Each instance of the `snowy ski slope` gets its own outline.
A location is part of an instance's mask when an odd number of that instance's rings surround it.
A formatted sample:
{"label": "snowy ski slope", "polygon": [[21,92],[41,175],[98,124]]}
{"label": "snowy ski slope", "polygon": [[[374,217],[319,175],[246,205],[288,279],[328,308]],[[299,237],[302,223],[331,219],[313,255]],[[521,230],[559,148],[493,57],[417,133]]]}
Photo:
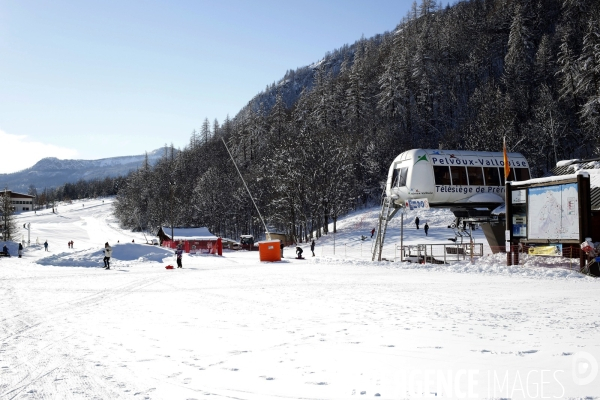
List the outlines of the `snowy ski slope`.
{"label": "snowy ski slope", "polygon": [[[165,264],[174,262],[172,251],[144,244],[144,234],[121,230],[111,213],[112,198],[59,205],[57,215],[48,210],[19,214],[18,224],[31,223],[32,244],[25,249],[24,258],[0,258],[0,399],[218,399],[487,398],[600,398],[600,320],[600,281],[562,268],[539,268],[543,264],[567,261],[547,258],[529,258],[525,266],[505,267],[503,256],[484,256],[473,264],[429,265],[370,261],[370,240],[359,240],[374,228],[378,210],[374,208],[357,212],[339,221],[333,255],[333,233],[318,240],[314,259],[304,244],[306,260],[292,260],[293,248],[286,248],[282,263],[259,263],[257,252],[225,251],[224,256],[184,256],[182,270],[165,270]],[[446,227],[453,217],[445,211],[420,212],[421,223],[430,222],[430,238],[414,228],[414,214],[406,215],[405,238],[406,243],[445,243],[452,234]],[[392,221],[383,255],[391,258],[399,238],[399,218]],[[103,270],[101,250],[106,240],[114,246],[113,270]],[[16,254],[16,244],[10,243],[11,253]],[[49,241],[49,253],[40,244]],[[73,239],[74,250],[66,246]]]}

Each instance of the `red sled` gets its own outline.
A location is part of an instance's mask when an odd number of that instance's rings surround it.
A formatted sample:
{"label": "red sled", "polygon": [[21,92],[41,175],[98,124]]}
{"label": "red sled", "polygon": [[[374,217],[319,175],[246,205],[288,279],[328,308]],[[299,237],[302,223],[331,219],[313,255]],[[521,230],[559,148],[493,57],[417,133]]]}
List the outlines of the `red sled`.
{"label": "red sled", "polygon": [[174,266],[170,265],[168,265],[164,268],[169,269],[174,269]]}

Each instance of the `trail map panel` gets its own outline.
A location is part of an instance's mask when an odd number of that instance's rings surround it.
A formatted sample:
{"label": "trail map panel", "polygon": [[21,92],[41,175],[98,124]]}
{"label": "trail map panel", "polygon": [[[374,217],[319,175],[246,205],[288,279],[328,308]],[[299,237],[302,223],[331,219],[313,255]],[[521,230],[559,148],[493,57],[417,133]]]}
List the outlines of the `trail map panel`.
{"label": "trail map panel", "polygon": [[528,239],[579,239],[578,199],[577,184],[575,183],[568,184],[531,188],[528,189],[529,202],[528,207]]}

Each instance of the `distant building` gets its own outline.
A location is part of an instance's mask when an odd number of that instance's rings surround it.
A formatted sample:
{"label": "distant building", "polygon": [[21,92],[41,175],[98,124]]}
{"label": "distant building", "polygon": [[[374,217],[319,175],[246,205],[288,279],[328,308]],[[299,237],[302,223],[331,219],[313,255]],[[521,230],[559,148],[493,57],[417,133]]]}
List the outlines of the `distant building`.
{"label": "distant building", "polygon": [[4,193],[8,193],[11,199],[11,202],[14,208],[15,212],[29,211],[33,210],[33,198],[35,197],[27,194],[9,191],[11,190],[6,191],[0,191],[0,196],[4,196]]}
{"label": "distant building", "polygon": [[161,246],[171,248],[176,248],[179,244],[183,245],[183,250],[187,253],[215,253],[216,251],[217,236],[213,235],[206,227],[190,228],[181,228],[177,227],[173,228],[173,237],[171,237],[171,227],[163,227],[160,228],[157,236],[159,236],[161,242]]}

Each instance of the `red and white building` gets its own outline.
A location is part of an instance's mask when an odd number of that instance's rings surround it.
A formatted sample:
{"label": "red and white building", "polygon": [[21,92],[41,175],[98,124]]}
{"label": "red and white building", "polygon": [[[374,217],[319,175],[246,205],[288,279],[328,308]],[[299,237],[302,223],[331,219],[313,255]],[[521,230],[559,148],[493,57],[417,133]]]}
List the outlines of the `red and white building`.
{"label": "red and white building", "polygon": [[179,244],[183,245],[183,249],[186,253],[209,254],[217,254],[219,245],[221,241],[218,237],[212,234],[206,227],[192,228],[181,228],[177,227],[173,228],[173,234],[171,235],[171,227],[161,227],[158,233],[162,247],[172,248],[176,248]]}

